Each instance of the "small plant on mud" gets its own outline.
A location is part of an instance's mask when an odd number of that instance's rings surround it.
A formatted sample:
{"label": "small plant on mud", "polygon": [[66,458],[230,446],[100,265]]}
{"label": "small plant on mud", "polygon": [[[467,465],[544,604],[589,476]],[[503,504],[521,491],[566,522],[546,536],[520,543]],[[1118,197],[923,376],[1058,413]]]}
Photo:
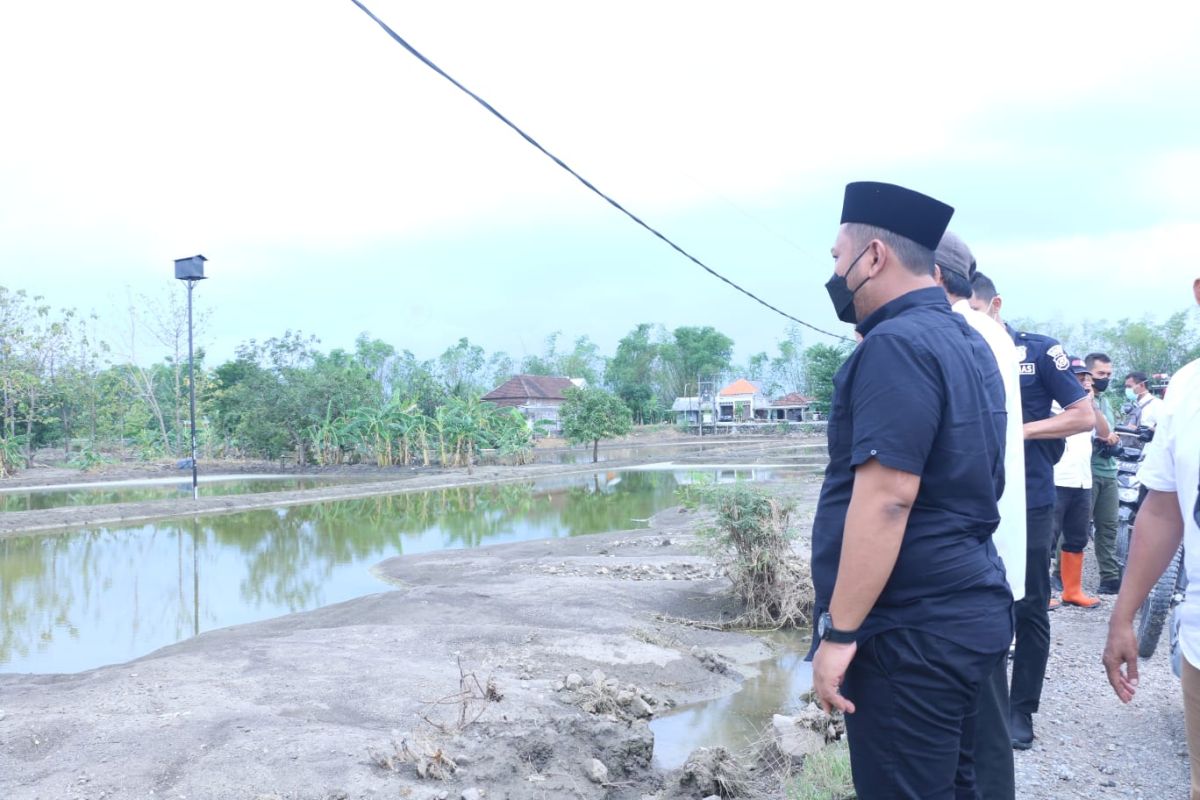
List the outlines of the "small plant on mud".
{"label": "small plant on mud", "polygon": [[854,789],[847,742],[843,741],[819,751],[806,758],[799,776],[791,783],[786,796],[788,800],[853,800],[856,796]]}
{"label": "small plant on mud", "polygon": [[495,681],[490,677],[482,683],[473,672],[467,672],[459,658],[458,665],[460,674],[459,691],[434,701],[427,701],[426,705],[433,707],[450,706],[457,711],[452,720],[442,721],[431,719],[428,714],[422,714],[422,719],[441,734],[455,734],[460,733],[482,717],[490,703],[500,702],[504,697]]}
{"label": "small plant on mud", "polygon": [[419,778],[445,781],[457,771],[458,765],[441,747],[419,739],[410,740],[393,732],[391,752],[381,751],[368,746],[368,755],[378,768],[393,772],[399,771],[400,765],[413,764]]}
{"label": "small plant on mud", "polygon": [[686,505],[711,509],[715,514],[714,524],[699,531],[713,546],[733,584],[735,593],[745,605],[746,611],[731,624],[736,627],[777,628],[798,626],[809,623],[813,594],[808,565],[792,547],[794,536],[788,525],[789,516],[794,509],[793,503],[772,496],[760,488],[742,484],[728,485],[703,485],[688,487],[682,498]]}

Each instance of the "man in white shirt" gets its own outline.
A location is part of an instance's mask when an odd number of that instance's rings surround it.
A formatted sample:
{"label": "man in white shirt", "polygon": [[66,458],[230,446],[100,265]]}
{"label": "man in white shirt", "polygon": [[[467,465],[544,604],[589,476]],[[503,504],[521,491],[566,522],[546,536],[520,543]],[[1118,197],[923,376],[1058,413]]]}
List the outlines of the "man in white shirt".
{"label": "man in white shirt", "polygon": [[[1093,435],[1096,430],[1077,433],[1067,437],[1064,454],[1054,466],[1054,477],[1056,489],[1055,535],[1061,544],[1060,561],[1062,602],[1086,608],[1095,607],[1101,601],[1085,594],[1082,587],[1083,552],[1087,544],[1091,509]],[[1069,359],[1070,369],[1090,397],[1092,393],[1092,374],[1083,359],[1073,357]],[[1097,424],[1107,430],[1107,423],[1100,412],[1096,410]]]}
{"label": "man in white shirt", "polygon": [[[946,293],[952,309],[963,316],[970,326],[983,337],[996,359],[1006,393],[1005,486],[998,505],[1001,522],[991,538],[1005,566],[1007,580],[1016,602],[1024,597],[1026,569],[1026,508],[1023,418],[1019,379],[1019,358],[1013,341],[1002,326],[986,315],[970,308],[971,282],[977,264],[967,245],[949,230],[944,235],[935,253],[935,278]],[[982,800],[1012,800],[1015,794],[1014,765],[1009,725],[1009,700],[1007,666],[1004,662],[981,688],[977,709],[975,752],[976,787]]]}
{"label": "man in white shirt", "polygon": [[1134,427],[1144,426],[1155,429],[1158,423],[1162,407],[1162,401],[1149,390],[1149,379],[1145,372],[1135,371],[1128,374],[1125,381],[1127,398],[1133,405],[1127,420],[1127,425]]}
{"label": "man in white shirt", "polygon": [[[1197,499],[1200,482],[1200,360],[1189,363],[1173,377],[1165,401],[1161,401],[1154,440],[1148,444],[1138,476],[1148,492],[1140,508],[1125,574],[1110,622],[1103,662],[1111,685],[1122,702],[1130,703],[1136,692],[1138,678],[1137,643],[1132,624],[1136,612],[1173,557],[1182,540],[1185,547],[1185,568],[1188,579],[1187,597],[1179,609],[1179,642],[1183,657],[1182,679],[1191,765],[1191,799],[1200,800],[1200,596],[1200,506]],[[1194,298],[1200,304],[1200,276],[1193,283]]]}

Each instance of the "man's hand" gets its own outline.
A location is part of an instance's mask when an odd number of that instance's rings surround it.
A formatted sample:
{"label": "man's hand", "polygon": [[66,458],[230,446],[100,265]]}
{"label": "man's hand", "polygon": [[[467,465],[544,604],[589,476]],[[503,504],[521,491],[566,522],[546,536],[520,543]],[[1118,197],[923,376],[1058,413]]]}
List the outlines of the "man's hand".
{"label": "man's hand", "polygon": [[812,667],[813,683],[821,706],[826,713],[831,713],[835,709],[851,714],[855,712],[855,705],[839,693],[846,672],[856,653],[857,647],[856,643],[838,644],[822,640],[815,654]]}
{"label": "man's hand", "polygon": [[1114,432],[1111,432],[1105,441],[1110,445],[1118,445],[1121,441],[1120,435]]}
{"label": "man's hand", "polygon": [[1102,660],[1109,682],[1120,700],[1124,703],[1129,703],[1135,695],[1138,682],[1138,665],[1137,640],[1131,623],[1123,623],[1115,619],[1110,624],[1108,636]]}

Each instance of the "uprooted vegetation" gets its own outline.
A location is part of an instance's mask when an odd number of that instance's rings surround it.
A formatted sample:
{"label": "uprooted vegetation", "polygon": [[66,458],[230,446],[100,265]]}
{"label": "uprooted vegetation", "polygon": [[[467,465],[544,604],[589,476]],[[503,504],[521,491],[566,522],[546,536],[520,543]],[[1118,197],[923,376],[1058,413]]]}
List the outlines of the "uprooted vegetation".
{"label": "uprooted vegetation", "polygon": [[744,606],[744,612],[725,626],[772,629],[801,626],[810,622],[814,595],[808,562],[792,547],[796,536],[788,524],[795,503],[773,496],[763,489],[745,484],[727,485],[692,485],[680,491],[685,507],[710,509],[714,515],[713,523],[698,532],[712,547],[714,556],[732,582],[735,594]]}

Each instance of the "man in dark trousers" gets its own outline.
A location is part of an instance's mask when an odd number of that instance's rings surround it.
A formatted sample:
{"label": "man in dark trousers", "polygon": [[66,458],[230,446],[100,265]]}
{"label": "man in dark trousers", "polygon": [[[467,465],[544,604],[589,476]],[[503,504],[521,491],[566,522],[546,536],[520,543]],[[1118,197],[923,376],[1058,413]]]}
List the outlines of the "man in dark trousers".
{"label": "man in dark trousers", "polygon": [[857,797],[929,800],[975,797],[973,754],[976,705],[981,684],[1003,659],[1012,636],[1012,595],[991,537],[999,522],[997,502],[1004,485],[1005,394],[997,363],[984,339],[953,311],[934,279],[934,253],[954,209],[924,195],[890,184],[854,183],[846,187],[841,226],[832,251],[835,272],[826,285],[838,316],[865,337],[836,375],[828,432],[830,458],[813,526],[812,569],[816,593],[813,683],[823,707],[845,711]]}
{"label": "man in dark trousers", "polygon": [[[1015,749],[1030,749],[1034,738],[1032,715],[1038,711],[1049,653],[1050,627],[1048,612],[1051,592],[1049,570],[1053,544],[1056,495],[1053,467],[1065,451],[1065,437],[1093,429],[1095,418],[1087,394],[1070,370],[1070,361],[1061,344],[1051,337],[1016,331],[1006,326],[1018,349],[1025,444],[1026,518],[1027,551],[1025,597],[1015,604],[1016,644],[1013,659],[1010,698],[1010,735]],[[972,306],[1003,324],[1001,316],[1002,299],[993,282],[979,271],[974,277]],[[1055,401],[1064,410],[1057,415],[1050,412]]]}

